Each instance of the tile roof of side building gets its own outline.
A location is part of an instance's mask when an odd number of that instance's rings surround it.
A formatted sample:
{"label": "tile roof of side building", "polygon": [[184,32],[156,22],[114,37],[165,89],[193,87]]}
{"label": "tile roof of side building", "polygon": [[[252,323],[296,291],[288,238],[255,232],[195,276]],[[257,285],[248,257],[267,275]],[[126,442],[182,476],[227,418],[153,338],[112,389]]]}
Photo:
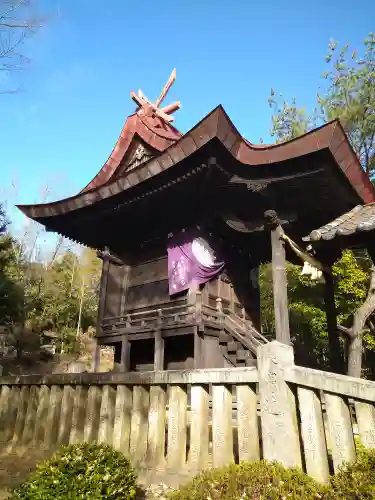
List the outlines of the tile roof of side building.
{"label": "tile roof of side building", "polygon": [[371,231],[375,229],[375,202],[374,202],[363,205],[358,205],[351,210],[345,213],[339,217],[319,228],[311,232],[308,236],[303,239],[307,242],[326,241],[332,240],[336,237],[343,236],[349,236],[358,233]]}

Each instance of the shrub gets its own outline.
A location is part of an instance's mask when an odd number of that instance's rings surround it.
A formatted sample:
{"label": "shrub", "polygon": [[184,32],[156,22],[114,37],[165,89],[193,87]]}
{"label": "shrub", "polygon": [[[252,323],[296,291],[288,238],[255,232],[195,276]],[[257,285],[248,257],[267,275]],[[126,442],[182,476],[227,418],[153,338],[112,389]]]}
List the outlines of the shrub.
{"label": "shrub", "polygon": [[11,498],[15,500],[62,500],[79,498],[94,500],[105,499],[132,500],[136,494],[136,475],[129,460],[125,456],[106,445],[88,444],[83,444],[64,446],[50,459],[38,465],[36,471],[29,476],[28,480],[14,491]]}
{"label": "shrub", "polygon": [[[329,488],[319,485],[311,478],[297,469],[287,469],[276,463],[268,463],[264,461],[256,462],[243,462],[237,465],[233,464],[219,469],[207,470],[195,478],[189,483],[170,495],[170,500],[208,500],[232,500],[249,499],[256,500],[265,499],[269,500],[286,498],[291,499],[302,499],[306,500],[322,498],[329,492]],[[332,498],[330,495],[324,498]]]}
{"label": "shrub", "polygon": [[365,449],[360,446],[357,450],[357,460],[352,464],[347,465],[338,473],[332,478],[332,482],[333,490],[338,498],[350,498],[351,500],[364,499],[371,499],[375,498],[375,449]]}

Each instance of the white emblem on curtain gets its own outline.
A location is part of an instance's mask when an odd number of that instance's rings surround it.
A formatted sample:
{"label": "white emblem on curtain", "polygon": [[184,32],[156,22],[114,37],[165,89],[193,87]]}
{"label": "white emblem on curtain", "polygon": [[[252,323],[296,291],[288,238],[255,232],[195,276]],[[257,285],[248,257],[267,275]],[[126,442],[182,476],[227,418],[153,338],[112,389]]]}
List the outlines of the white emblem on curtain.
{"label": "white emblem on curtain", "polygon": [[216,261],[215,254],[213,250],[206,240],[201,237],[197,237],[199,238],[194,239],[192,243],[192,252],[194,256],[201,265],[209,268],[214,266]]}

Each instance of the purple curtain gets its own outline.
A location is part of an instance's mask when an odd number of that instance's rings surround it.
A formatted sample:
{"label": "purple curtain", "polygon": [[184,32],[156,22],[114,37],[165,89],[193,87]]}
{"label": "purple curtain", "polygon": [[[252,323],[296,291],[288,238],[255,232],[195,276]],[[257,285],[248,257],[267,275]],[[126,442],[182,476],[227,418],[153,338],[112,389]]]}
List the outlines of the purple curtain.
{"label": "purple curtain", "polygon": [[193,283],[198,284],[203,284],[216,277],[221,273],[224,268],[224,262],[216,261],[215,257],[211,254],[210,259],[206,256],[212,252],[201,253],[202,243],[205,243],[205,247],[209,248],[201,233],[197,229],[196,231],[182,232],[170,238],[168,242],[168,265],[169,287],[169,294],[172,295],[179,293],[188,289]]}

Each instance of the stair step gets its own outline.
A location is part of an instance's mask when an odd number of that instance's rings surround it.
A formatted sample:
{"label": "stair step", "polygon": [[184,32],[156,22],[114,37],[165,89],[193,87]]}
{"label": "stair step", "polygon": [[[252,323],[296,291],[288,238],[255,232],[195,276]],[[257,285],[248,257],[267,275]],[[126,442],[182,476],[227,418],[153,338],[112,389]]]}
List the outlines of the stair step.
{"label": "stair step", "polygon": [[237,357],[236,362],[236,366],[241,367],[245,367],[246,365],[246,360],[242,359],[240,361]]}
{"label": "stair step", "polygon": [[257,360],[253,358],[248,358],[245,362],[245,366],[248,367],[257,367]]}
{"label": "stair step", "polygon": [[226,357],[226,359],[230,361],[234,366],[237,366],[237,359],[235,353],[234,355],[232,354],[227,354]]}
{"label": "stair step", "polygon": [[251,351],[250,351],[246,349],[238,349],[237,352],[237,359],[240,360],[244,360],[249,359],[247,358],[253,359],[253,355],[252,355]]}
{"label": "stair step", "polygon": [[219,343],[225,343],[225,344],[231,341],[232,340],[232,336],[224,332],[221,332],[219,336]]}
{"label": "stair step", "polygon": [[236,353],[238,349],[238,342],[236,341],[230,341],[232,342],[228,342],[227,347],[228,353]]}

